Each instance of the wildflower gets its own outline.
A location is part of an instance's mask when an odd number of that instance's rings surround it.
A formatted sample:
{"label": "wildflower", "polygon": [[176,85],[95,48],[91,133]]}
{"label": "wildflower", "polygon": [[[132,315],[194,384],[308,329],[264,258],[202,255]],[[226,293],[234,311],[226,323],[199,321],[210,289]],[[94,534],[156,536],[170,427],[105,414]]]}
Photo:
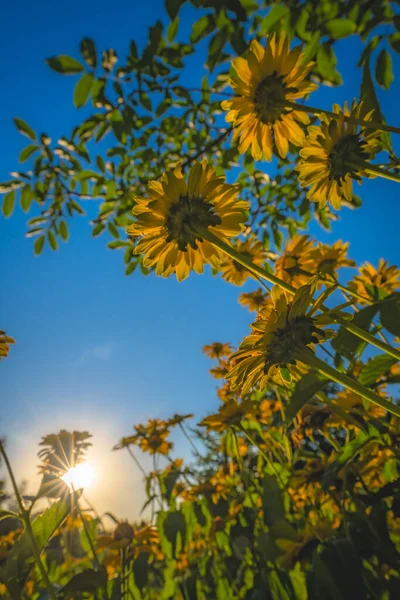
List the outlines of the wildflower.
{"label": "wildflower", "polygon": [[275,273],[277,277],[297,287],[306,283],[315,272],[315,261],[312,255],[314,244],[308,235],[302,235],[296,234],[292,240],[288,240],[281,256],[276,260],[275,267]]}
{"label": "wildflower", "polygon": [[256,404],[249,400],[245,400],[239,403],[232,399],[224,403],[219,409],[217,413],[210,415],[201,421],[199,425],[207,427],[208,431],[213,431],[222,432],[232,426],[238,426],[244,418],[253,416],[256,412]]}
{"label": "wildflower", "polygon": [[10,343],[11,344],[15,344],[15,340],[12,338],[6,335],[6,331],[0,330],[0,360],[3,358],[8,356]]}
{"label": "wildflower", "polygon": [[264,49],[256,39],[251,42],[250,49],[246,59],[241,57],[236,58],[231,62],[237,76],[230,83],[236,94],[233,99],[222,102],[222,109],[229,111],[226,117],[227,122],[232,122],[234,129],[234,140],[240,138],[239,151],[244,154],[250,147],[252,156],[257,160],[264,158],[270,162],[272,158],[274,144],[279,155],[284,158],[288,152],[290,142],[297,146],[302,146],[305,138],[303,130],[297,122],[308,125],[310,119],[305,113],[287,108],[286,103],[302,98],[316,89],[317,85],[305,80],[313,66],[312,62],[304,63],[304,55],[299,46],[290,51],[290,40],[284,33],[277,37],[275,33],[268,39]]}
{"label": "wildflower", "polygon": [[266,305],[267,296],[260,287],[258,289],[252,292],[240,294],[239,299],[239,303],[243,306],[247,307],[250,311],[254,311],[258,312],[260,309]]}
{"label": "wildflower", "polygon": [[291,381],[290,367],[294,366],[299,355],[308,347],[312,349],[314,344],[322,343],[326,337],[326,332],[319,327],[320,316],[312,316],[315,305],[308,310],[316,284],[302,286],[289,301],[284,291],[276,286],[272,288],[270,305],[260,311],[258,318],[252,325],[252,333],[244,339],[239,348],[231,357],[233,363],[227,375],[231,382],[232,386],[240,388],[243,394],[248,393],[254,385],[259,384],[260,389],[264,389],[267,381],[279,373],[284,381]]}
{"label": "wildflower", "polygon": [[310,257],[314,263],[316,272],[322,280],[336,278],[336,271],[342,267],[354,267],[356,263],[352,260],[347,258],[348,244],[339,240],[331,246],[326,245],[321,243],[311,252]]}
{"label": "wildflower", "polygon": [[138,445],[143,452],[147,452],[151,454],[157,454],[168,455],[173,446],[166,438],[170,435],[170,424],[164,420],[158,419],[150,419],[146,425],[141,424],[135,425],[133,428],[135,432],[133,435],[122,438],[119,443],[114,449],[119,449],[133,445]]}
{"label": "wildflower", "polygon": [[[222,260],[221,264],[219,266],[219,270],[222,274],[223,279],[228,282],[239,286],[243,285],[247,279],[251,274],[247,268],[226,254]],[[255,239],[248,238],[244,241],[237,241],[234,245],[235,249],[241,254],[252,261],[256,265],[260,266],[265,262],[266,254],[261,242]]]}
{"label": "wildflower", "polygon": [[372,176],[365,170],[365,161],[373,158],[380,149],[380,131],[370,129],[350,122],[344,118],[349,117],[366,121],[371,120],[373,111],[366,113],[363,109],[363,104],[353,101],[350,110],[346,102],[343,110],[336,104],[333,108],[335,118],[322,114],[320,118],[321,122],[319,126],[313,125],[308,128],[308,133],[304,147],[300,151],[301,159],[297,168],[299,172],[299,180],[304,187],[311,186],[306,197],[318,203],[322,209],[330,201],[335,209],[340,209],[342,200],[352,202],[352,180],[354,179],[361,183],[361,176]]}
{"label": "wildflower", "polygon": [[377,269],[367,262],[359,268],[359,272],[348,285],[348,288],[356,292],[366,299],[367,304],[369,300],[376,301],[382,299],[394,292],[400,289],[400,271],[397,266],[393,265],[389,266],[388,262],[380,259],[378,268]]}
{"label": "wildflower", "polygon": [[215,342],[209,345],[205,345],[202,350],[205,355],[212,359],[218,359],[229,356],[233,349],[230,343]]}
{"label": "wildflower", "polygon": [[128,227],[127,233],[141,238],[133,251],[137,254],[144,254],[143,265],[147,267],[155,266],[156,274],[166,277],[175,272],[179,281],[186,278],[192,269],[199,274],[203,272],[204,264],[209,263],[216,268],[221,258],[221,251],[209,242],[203,239],[197,229],[208,229],[224,241],[240,233],[246,217],[245,212],[249,207],[247,202],[237,200],[238,186],[226,184],[223,177],[217,177],[215,169],[204,161],[192,165],[186,181],[180,167],[171,172],[165,173],[160,181],[151,181],[148,187],[149,198],[138,197],[133,211],[136,221]]}

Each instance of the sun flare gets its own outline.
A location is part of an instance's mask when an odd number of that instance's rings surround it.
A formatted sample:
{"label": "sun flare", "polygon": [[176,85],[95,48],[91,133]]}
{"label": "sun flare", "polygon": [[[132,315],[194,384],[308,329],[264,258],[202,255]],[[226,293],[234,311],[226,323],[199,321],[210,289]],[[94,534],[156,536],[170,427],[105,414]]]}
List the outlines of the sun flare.
{"label": "sun flare", "polygon": [[94,478],[94,472],[93,468],[89,463],[85,462],[77,465],[68,470],[68,472],[61,479],[71,488],[77,489],[86,488],[91,484]]}

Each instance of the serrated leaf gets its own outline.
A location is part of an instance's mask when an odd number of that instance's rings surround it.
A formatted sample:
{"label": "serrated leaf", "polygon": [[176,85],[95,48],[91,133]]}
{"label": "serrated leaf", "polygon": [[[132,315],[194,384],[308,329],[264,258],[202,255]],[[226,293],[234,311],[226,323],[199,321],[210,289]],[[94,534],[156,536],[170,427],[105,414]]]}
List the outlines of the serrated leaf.
{"label": "serrated leaf", "polygon": [[23,120],[18,118],[13,118],[14,122],[17,128],[20,133],[26,136],[30,139],[34,141],[36,140],[36,135],[32,128]]}
{"label": "serrated leaf", "polygon": [[394,293],[381,302],[380,307],[380,321],[383,326],[391,333],[396,336],[400,336],[400,293]]}
{"label": "serrated leaf", "polygon": [[58,73],[67,75],[72,74],[76,74],[82,72],[84,69],[83,65],[77,60],[67,55],[58,55],[50,58],[45,61],[50,67],[53,70]]}
{"label": "serrated leaf", "polygon": [[392,366],[397,362],[396,358],[386,354],[382,354],[374,357],[369,360],[363,368],[359,376],[359,382],[364,385],[369,386],[379,380],[379,378],[389,371]]}
{"label": "serrated leaf", "polygon": [[42,235],[36,239],[34,243],[34,252],[36,256],[40,255],[41,251],[42,252],[44,245],[45,239],[44,235]]}
{"label": "serrated leaf", "polygon": [[19,157],[19,162],[22,163],[26,161],[35,151],[39,149],[39,146],[33,144],[27,146],[21,150]]}
{"label": "serrated leaf", "polygon": [[[359,338],[341,326],[338,333],[331,343],[333,348],[340,354],[351,360],[356,353],[365,343]],[[355,314],[352,323],[365,330],[368,331],[373,318],[379,309],[378,305],[372,305],[366,307]]]}
{"label": "serrated leaf", "polygon": [[310,371],[301,379],[297,383],[290,399],[290,403],[287,409],[286,416],[287,423],[290,423],[300,410],[320,391],[324,388],[328,380],[323,376],[318,373]]}
{"label": "serrated leaf", "polygon": [[15,198],[16,194],[14,189],[6,194],[5,195],[3,199],[2,209],[3,215],[7,218],[11,215],[14,209],[15,203]]}
{"label": "serrated leaf", "polygon": [[379,85],[388,91],[394,78],[392,67],[392,59],[390,53],[384,48],[380,53],[377,60],[376,64],[375,73],[376,79]]}
{"label": "serrated leaf", "polygon": [[80,50],[83,57],[86,63],[92,68],[96,68],[97,64],[97,56],[95,44],[93,40],[89,38],[84,38],[80,44]]}
{"label": "serrated leaf", "polygon": [[350,35],[356,32],[357,26],[353,20],[349,19],[344,19],[336,18],[329,21],[325,24],[325,28],[327,32],[331,37],[335,39],[339,39]]}
{"label": "serrated leaf", "polygon": [[74,94],[74,104],[76,108],[80,108],[85,105],[88,100],[92,88],[93,80],[94,80],[93,75],[89,73],[85,73],[79,80],[75,85]]}

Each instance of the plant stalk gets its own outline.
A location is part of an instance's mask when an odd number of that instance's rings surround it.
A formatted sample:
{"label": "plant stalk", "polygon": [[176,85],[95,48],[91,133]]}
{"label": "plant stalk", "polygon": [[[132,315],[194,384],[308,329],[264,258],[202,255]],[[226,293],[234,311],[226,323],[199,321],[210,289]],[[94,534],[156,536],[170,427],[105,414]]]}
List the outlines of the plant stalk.
{"label": "plant stalk", "polygon": [[396,182],[400,182],[400,176],[390,172],[383,168],[365,161],[356,161],[354,163],[349,161],[349,167],[359,170],[365,170],[369,174],[378,176]]}
{"label": "plant stalk", "polygon": [[388,412],[400,418],[400,408],[393,403],[389,402],[361,384],[357,381],[341,373],[320,359],[310,351],[302,351],[297,354],[296,358],[304,364],[319,371],[322,374],[339,384],[359,395],[363,398],[377,405]]}

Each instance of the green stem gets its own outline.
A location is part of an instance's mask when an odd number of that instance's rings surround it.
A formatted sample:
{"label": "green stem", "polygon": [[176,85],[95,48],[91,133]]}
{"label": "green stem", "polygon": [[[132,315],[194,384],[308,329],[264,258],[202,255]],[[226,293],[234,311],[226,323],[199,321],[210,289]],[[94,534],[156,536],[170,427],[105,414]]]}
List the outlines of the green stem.
{"label": "green stem", "polygon": [[359,395],[363,398],[379,406],[390,413],[400,417],[400,408],[393,403],[389,402],[364,386],[357,381],[341,373],[320,359],[310,351],[304,351],[298,353],[296,358],[304,364],[319,371],[319,372],[335,382],[340,384],[350,390]]}
{"label": "green stem", "polygon": [[11,480],[12,485],[17,501],[23,521],[25,526],[25,530],[29,538],[34,557],[51,600],[57,600],[56,594],[48,576],[48,574],[44,564],[41,558],[40,552],[32,527],[30,519],[30,512],[25,508],[14,476],[13,471],[6,452],[2,441],[0,439],[0,452],[3,457],[8,472]]}
{"label": "green stem", "polygon": [[[244,256],[229,244],[223,241],[209,230],[204,228],[196,228],[196,232],[201,238],[210,242],[253,273],[275,285],[277,285],[293,295],[296,293],[296,288],[277,277],[254,264],[251,260]],[[399,360],[400,360],[400,351],[379,340],[369,333],[337,315],[333,315],[334,320],[341,325],[347,330],[368,343]],[[323,312],[330,312],[330,309],[322,305],[320,308]]]}
{"label": "green stem", "polygon": [[[366,121],[350,116],[344,116],[344,118],[347,122],[362,126],[367,128],[389,132],[400,134],[400,128],[392,126],[378,122],[372,121]],[[339,114],[328,110],[318,108],[310,106],[303,105],[293,102],[285,101],[285,106],[294,110],[313,114],[317,116],[324,114],[330,117],[338,118]]]}
{"label": "green stem", "polygon": [[376,165],[370,163],[366,161],[356,161],[348,163],[348,166],[354,169],[361,170],[361,169],[365,171],[369,174],[376,175],[383,178],[396,182],[400,182],[400,175],[398,175],[391,173],[385,169]]}

